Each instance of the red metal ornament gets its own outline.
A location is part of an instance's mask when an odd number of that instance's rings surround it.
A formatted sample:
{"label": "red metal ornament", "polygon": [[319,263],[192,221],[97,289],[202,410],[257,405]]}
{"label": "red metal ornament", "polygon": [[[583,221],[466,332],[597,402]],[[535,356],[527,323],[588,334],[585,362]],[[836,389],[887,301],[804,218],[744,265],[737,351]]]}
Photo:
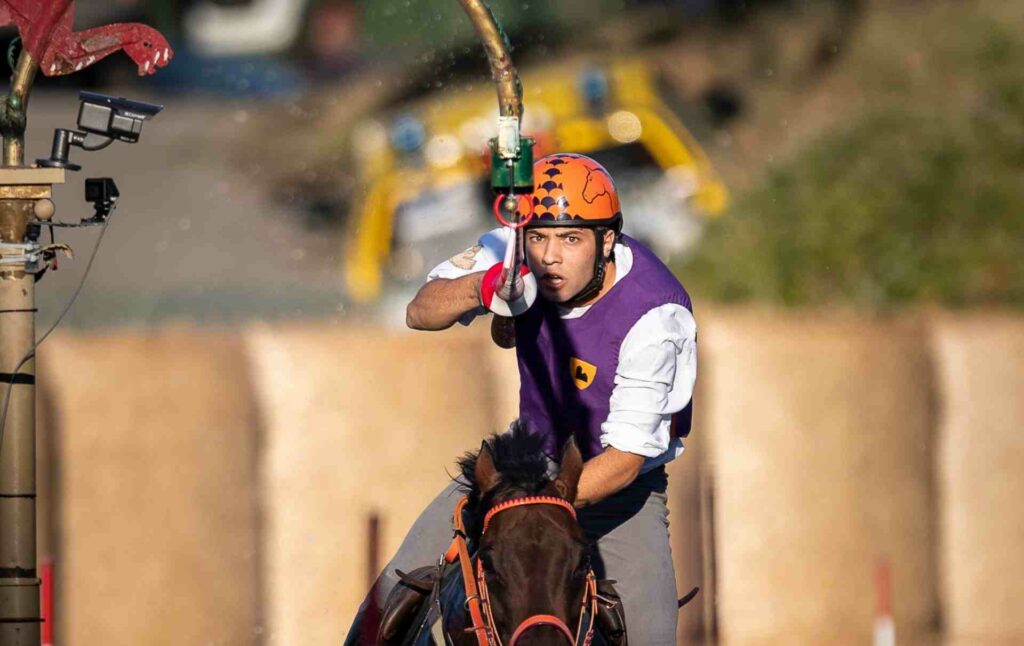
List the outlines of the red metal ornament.
{"label": "red metal ornament", "polygon": [[25,49],[35,58],[45,76],[65,75],[81,70],[122,49],[138,66],[139,75],[153,74],[160,68],[166,66],[173,55],[173,51],[161,33],[148,26],[137,23],[120,23],[73,32],[74,0],[0,0],[0,26],[17,25]]}

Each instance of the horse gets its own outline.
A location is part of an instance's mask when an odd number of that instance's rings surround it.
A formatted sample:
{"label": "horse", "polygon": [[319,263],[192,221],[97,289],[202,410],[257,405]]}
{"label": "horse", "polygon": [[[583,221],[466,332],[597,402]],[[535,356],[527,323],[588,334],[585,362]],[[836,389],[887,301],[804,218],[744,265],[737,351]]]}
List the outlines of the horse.
{"label": "horse", "polygon": [[[625,645],[625,622],[618,596],[609,582],[597,581],[590,563],[590,546],[572,508],[584,462],[574,439],[566,443],[557,474],[552,477],[541,439],[516,424],[510,432],[490,437],[477,452],[468,453],[458,460],[459,480],[467,494],[456,508],[454,523],[455,538],[441,565],[401,574],[400,590],[392,597],[404,597],[407,606],[411,589],[424,596],[431,589],[430,602],[414,622],[403,624],[423,636],[432,629],[433,642],[441,646],[442,640],[457,646],[560,646],[579,644]],[[377,638],[383,644],[429,644],[395,628],[400,624],[388,615],[402,600],[389,597],[381,630],[390,633]]]}

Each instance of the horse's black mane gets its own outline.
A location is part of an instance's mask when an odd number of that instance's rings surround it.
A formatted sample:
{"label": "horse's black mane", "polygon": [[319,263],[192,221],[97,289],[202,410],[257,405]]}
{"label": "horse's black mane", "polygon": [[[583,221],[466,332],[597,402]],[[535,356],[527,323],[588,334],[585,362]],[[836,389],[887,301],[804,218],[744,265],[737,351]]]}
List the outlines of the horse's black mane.
{"label": "horse's black mane", "polygon": [[456,478],[469,496],[467,528],[471,534],[475,533],[474,529],[483,513],[495,500],[516,496],[537,495],[548,486],[551,480],[549,473],[550,461],[544,451],[542,438],[529,432],[521,422],[515,421],[509,432],[493,435],[486,440],[500,478],[499,484],[482,496],[474,477],[479,452],[467,452],[457,463],[461,473]]}

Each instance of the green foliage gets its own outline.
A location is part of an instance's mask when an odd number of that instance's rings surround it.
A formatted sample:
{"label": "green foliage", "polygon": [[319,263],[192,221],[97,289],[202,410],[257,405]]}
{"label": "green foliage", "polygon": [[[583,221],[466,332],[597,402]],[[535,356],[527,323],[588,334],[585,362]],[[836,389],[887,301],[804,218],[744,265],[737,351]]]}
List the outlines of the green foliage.
{"label": "green foliage", "polygon": [[730,213],[710,224],[696,256],[678,269],[689,287],[700,296],[723,301],[759,301],[792,306],[843,305],[876,308],[922,303],[950,306],[985,305],[1024,306],[1024,34],[993,18],[981,16],[961,21],[953,33],[933,34],[935,50],[924,54],[926,73],[906,69],[899,47],[890,48],[886,59],[877,47],[863,59],[866,108],[835,130],[824,133],[792,158],[770,169],[761,183],[739,197]]}
{"label": "green foliage", "polygon": [[[467,48],[480,49],[480,43],[460,3],[456,0],[362,0],[366,36],[372,49],[379,55],[389,54],[405,56],[433,51],[454,51]],[[601,11],[621,11],[624,0],[560,0],[554,3],[547,0],[487,0],[486,5],[491,8],[501,28],[509,34],[529,32],[552,36],[562,32],[561,27],[568,23],[578,26],[596,22],[601,16]]]}

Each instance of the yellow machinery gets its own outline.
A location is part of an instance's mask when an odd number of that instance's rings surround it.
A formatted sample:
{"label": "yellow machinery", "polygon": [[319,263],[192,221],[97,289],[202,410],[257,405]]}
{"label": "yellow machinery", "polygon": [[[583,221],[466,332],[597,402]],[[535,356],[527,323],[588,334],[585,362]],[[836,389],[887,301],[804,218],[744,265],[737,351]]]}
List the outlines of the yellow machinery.
{"label": "yellow machinery", "polygon": [[[422,258],[419,252],[411,263],[396,242],[396,219],[415,232],[414,237],[436,232],[436,224],[448,221],[453,232],[463,225],[466,232],[476,226],[478,234],[491,227],[482,198],[479,203],[480,220],[456,222],[474,210],[475,189],[489,177],[487,140],[494,136],[495,111],[493,86],[483,85],[474,88],[452,87],[409,108],[388,127],[374,119],[355,129],[353,145],[362,174],[361,189],[350,216],[344,272],[345,284],[350,297],[357,302],[370,302],[381,296],[389,266],[400,280],[421,281],[434,258]],[[597,157],[628,150],[628,159],[642,158],[659,176],[649,180],[664,186],[666,178],[684,186],[686,210],[690,216],[713,217],[724,211],[728,194],[699,145],[661,97],[651,69],[641,60],[598,66],[583,62],[570,62],[523,72],[524,99],[523,134],[536,139],[535,157],[558,151],[582,153]],[[627,229],[642,227],[647,208],[630,209],[629,191],[623,191],[621,173],[607,163],[623,195]],[[655,225],[660,230],[646,237],[662,237],[676,226],[677,218],[662,219]],[[408,205],[433,200],[434,208],[420,208],[413,218],[402,212]],[[467,246],[476,239],[463,240]]]}

